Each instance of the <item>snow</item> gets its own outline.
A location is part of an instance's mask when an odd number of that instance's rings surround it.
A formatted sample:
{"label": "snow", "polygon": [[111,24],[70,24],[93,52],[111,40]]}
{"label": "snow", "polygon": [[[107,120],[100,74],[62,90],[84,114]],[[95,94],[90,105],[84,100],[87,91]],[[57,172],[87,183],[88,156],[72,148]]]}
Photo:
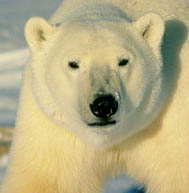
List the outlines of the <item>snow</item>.
{"label": "snow", "polygon": [[117,178],[109,178],[106,182],[104,186],[104,188],[103,193],[145,193],[145,189],[142,185],[141,187],[136,184],[133,180],[134,179],[132,179],[128,177],[123,174],[124,175],[121,175]]}
{"label": "snow", "polygon": [[1,182],[4,176],[6,168],[8,161],[8,154],[5,154],[0,160],[0,182]]}
{"label": "snow", "polygon": [[[15,121],[16,116],[16,112],[18,104],[18,99],[20,87],[21,86],[22,74],[24,68],[24,64],[26,63],[29,53],[28,49],[24,48],[26,49],[20,49],[3,53],[0,53],[0,127],[4,127],[13,126]],[[5,154],[0,160],[0,182],[2,181],[6,168],[8,160],[8,154]],[[0,144],[4,142],[1,135],[0,142]]]}
{"label": "snow", "polygon": [[29,53],[27,49],[19,49],[21,50],[17,50],[4,53],[0,53],[0,126],[2,127],[13,126],[15,121],[17,105],[18,105],[18,97],[21,84],[21,79],[22,72],[24,68],[24,64],[26,63]]}

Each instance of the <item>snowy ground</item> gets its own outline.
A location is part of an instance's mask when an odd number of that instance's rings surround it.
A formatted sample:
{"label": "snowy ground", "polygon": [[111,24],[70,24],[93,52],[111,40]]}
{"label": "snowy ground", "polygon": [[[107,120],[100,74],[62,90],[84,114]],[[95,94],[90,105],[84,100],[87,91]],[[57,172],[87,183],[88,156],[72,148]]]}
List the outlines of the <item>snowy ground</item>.
{"label": "snowy ground", "polygon": [[8,160],[8,154],[4,155],[0,160],[0,183],[2,178],[3,180],[3,178],[6,168]]}
{"label": "snowy ground", "polygon": [[[61,2],[61,0],[0,0],[0,127],[9,127],[13,126],[15,121],[18,102],[19,91],[20,89],[22,76],[21,76],[29,54],[24,37],[24,24],[30,17],[35,16],[42,16],[48,18],[55,10]],[[114,180],[110,178],[104,188],[104,192],[109,193],[133,193],[137,192],[135,183],[130,179],[124,176],[119,177],[121,178]],[[8,155],[4,155],[0,160],[0,183],[2,179],[7,165]]]}
{"label": "snowy ground", "polygon": [[16,115],[16,111],[18,102],[18,96],[21,83],[21,75],[28,56],[28,50],[26,49],[19,49],[21,50],[16,50],[3,53],[0,53],[0,125],[1,127],[5,127],[14,125]]}

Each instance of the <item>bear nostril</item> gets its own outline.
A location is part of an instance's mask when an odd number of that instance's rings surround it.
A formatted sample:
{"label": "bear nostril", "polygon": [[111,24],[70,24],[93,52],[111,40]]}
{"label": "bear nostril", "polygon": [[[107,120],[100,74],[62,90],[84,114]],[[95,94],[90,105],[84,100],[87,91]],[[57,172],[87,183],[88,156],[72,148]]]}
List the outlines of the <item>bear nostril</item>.
{"label": "bear nostril", "polygon": [[90,103],[90,108],[93,114],[97,117],[104,119],[108,118],[116,113],[116,112],[118,108],[118,103],[116,99],[110,94],[108,95],[103,95],[95,99],[91,105]]}

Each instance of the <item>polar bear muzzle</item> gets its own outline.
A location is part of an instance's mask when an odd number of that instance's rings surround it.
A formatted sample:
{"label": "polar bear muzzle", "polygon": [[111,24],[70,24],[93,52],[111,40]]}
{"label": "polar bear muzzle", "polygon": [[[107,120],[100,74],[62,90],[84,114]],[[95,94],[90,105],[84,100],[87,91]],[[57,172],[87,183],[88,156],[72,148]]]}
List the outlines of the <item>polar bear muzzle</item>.
{"label": "polar bear muzzle", "polygon": [[111,116],[115,114],[118,108],[118,102],[113,95],[109,94],[110,95],[103,95],[98,97],[94,100],[92,104],[90,104],[90,109],[93,114],[97,117],[102,119],[106,119],[111,117]]}

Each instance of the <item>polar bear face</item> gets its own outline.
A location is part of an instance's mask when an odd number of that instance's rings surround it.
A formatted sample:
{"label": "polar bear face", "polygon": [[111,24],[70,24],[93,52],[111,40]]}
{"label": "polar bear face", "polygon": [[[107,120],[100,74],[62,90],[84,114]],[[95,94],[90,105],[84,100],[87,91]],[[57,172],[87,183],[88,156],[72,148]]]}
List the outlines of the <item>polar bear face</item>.
{"label": "polar bear face", "polygon": [[29,21],[26,26],[26,38],[31,49],[32,53],[31,68],[33,93],[42,111],[54,122],[71,131],[83,141],[88,144],[94,147],[108,147],[116,144],[140,131],[153,121],[160,109],[162,102],[162,65],[160,53],[160,46],[164,28],[163,22],[159,16],[152,13],[143,16],[136,21],[132,22],[125,21],[115,22],[98,22],[98,23],[78,21],[67,22],[59,27],[54,27],[41,18],[34,18]]}

